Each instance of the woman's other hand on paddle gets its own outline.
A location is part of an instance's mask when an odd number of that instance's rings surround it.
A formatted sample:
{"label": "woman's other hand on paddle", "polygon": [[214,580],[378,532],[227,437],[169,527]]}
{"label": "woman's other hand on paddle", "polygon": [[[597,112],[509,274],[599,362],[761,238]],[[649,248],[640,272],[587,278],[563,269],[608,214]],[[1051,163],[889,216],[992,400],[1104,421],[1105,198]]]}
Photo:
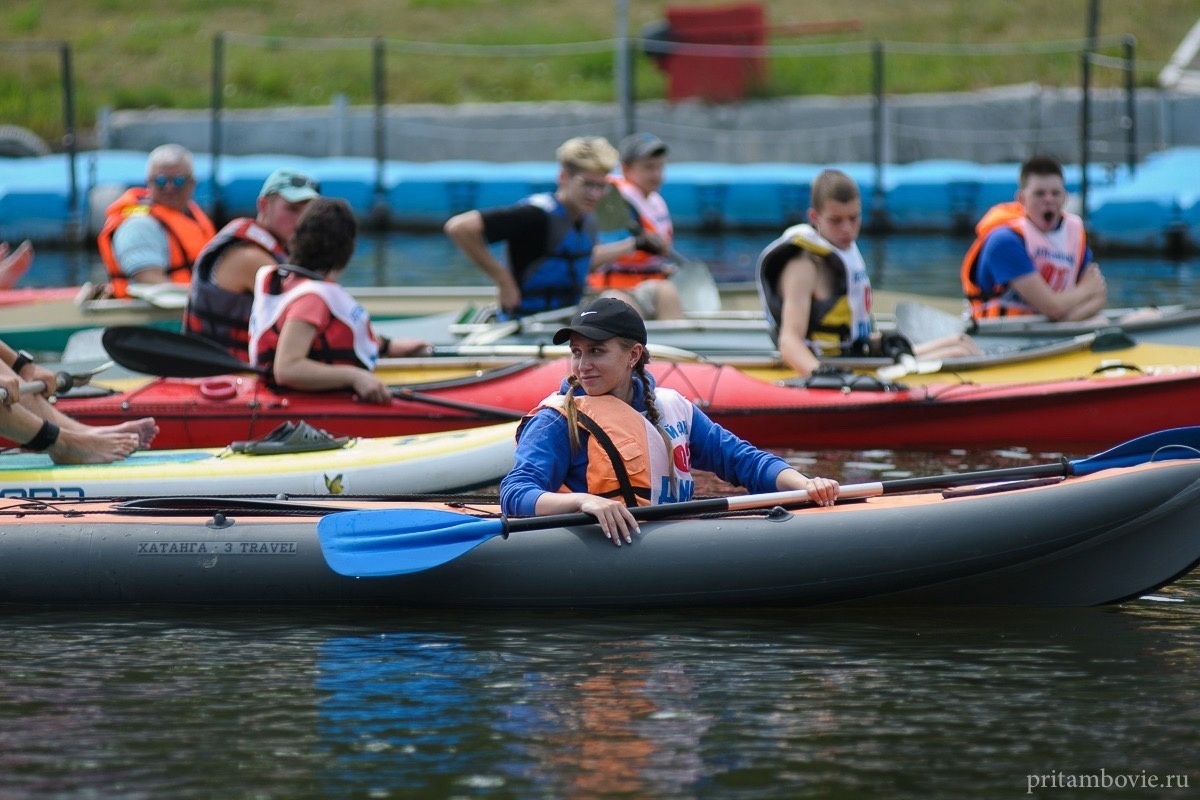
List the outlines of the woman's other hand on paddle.
{"label": "woman's other hand on paddle", "polygon": [[777,489],[781,491],[793,491],[800,490],[808,492],[809,498],[815,505],[830,506],[834,504],[839,496],[840,486],[838,482],[831,479],[820,477],[808,477],[796,470],[789,468],[780,472],[776,479]]}
{"label": "woman's other hand on paddle", "polygon": [[808,484],[806,488],[812,503],[823,506],[831,506],[835,504],[839,494],[840,486],[838,482],[831,479],[820,477],[808,478]]}

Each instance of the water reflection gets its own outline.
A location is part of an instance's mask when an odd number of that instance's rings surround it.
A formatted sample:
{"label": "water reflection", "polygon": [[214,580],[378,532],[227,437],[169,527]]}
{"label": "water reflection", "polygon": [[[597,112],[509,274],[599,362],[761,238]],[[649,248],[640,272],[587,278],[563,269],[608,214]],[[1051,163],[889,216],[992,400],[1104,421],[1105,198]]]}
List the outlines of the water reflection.
{"label": "water reflection", "polygon": [[1026,775],[1052,771],[1186,773],[1194,758],[1200,667],[1200,582],[1193,577],[1162,593],[1182,603],[1137,601],[1120,608],[1057,610],[796,611],[629,613],[514,613],[216,609],[6,609],[0,622],[0,787],[4,797],[91,796],[156,797],[644,797],[999,797],[1024,793]]}
{"label": "water reflection", "polygon": [[[574,797],[813,796],[993,796],[1018,792],[1027,773],[1108,764],[1164,772],[1187,772],[1191,726],[1200,718],[1200,703],[1188,687],[1200,668],[1195,654],[1179,663],[1173,635],[1156,624],[1179,610],[1146,604],[1135,613],[1114,609],[926,612],[762,612],[757,614],[545,616],[476,621],[460,636],[441,635],[442,620],[407,625],[396,633],[337,637],[321,645],[317,686],[330,692],[321,702],[322,737],[337,765],[325,772],[331,789],[345,789],[370,773],[407,796],[483,787],[514,796]],[[1183,618],[1197,621],[1191,606]]]}

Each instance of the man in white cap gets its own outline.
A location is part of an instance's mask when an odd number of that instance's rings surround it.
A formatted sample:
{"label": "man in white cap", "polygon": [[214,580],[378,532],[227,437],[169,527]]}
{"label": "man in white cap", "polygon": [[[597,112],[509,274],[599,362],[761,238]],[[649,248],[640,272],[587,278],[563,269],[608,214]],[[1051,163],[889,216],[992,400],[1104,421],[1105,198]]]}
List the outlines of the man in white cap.
{"label": "man in white cap", "polygon": [[228,348],[233,355],[243,360],[249,357],[249,321],[256,271],[264,265],[287,262],[289,245],[300,214],[312,199],[320,196],[320,185],[306,174],[290,169],[278,169],[267,178],[258,194],[256,218],[235,218],[222,228],[197,257],[184,318],[184,332],[210,339]]}

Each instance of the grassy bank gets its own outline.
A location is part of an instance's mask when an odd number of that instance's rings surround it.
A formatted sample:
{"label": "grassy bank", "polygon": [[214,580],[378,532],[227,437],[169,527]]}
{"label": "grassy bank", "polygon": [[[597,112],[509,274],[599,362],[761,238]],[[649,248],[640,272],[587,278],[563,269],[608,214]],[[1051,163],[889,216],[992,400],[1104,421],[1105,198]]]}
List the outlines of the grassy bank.
{"label": "grassy bank", "polygon": [[[602,43],[615,36],[616,0],[342,0],[177,0],[169,4],[129,0],[11,0],[0,5],[0,122],[25,126],[54,143],[63,133],[63,100],[57,50],[36,45],[65,42],[71,45],[78,127],[91,129],[101,108],[207,108],[211,103],[214,35],[228,33],[222,102],[233,108],[326,104],[339,92],[356,104],[371,102],[372,38],[384,41],[388,103],[448,103],[559,100],[609,101],[614,98],[613,52]],[[808,94],[864,94],[872,90],[870,41],[884,42],[887,92],[895,93],[958,91],[1030,81],[1050,86],[1079,85],[1080,58],[1072,48],[1047,46],[1085,38],[1090,0],[1012,0],[1003,4],[968,3],[957,0],[864,0],[839,6],[807,0],[766,0],[767,18],[773,27],[768,83],[755,91],[761,96]],[[1195,0],[1153,0],[1147,4],[1100,3],[1100,30],[1106,55],[1120,55],[1117,35],[1132,34],[1137,40],[1137,82],[1150,86],[1198,15]],[[637,98],[654,99],[665,96],[665,75],[640,54],[635,59]],[[666,3],[629,0],[631,34],[664,18]],[[859,29],[827,35],[796,34],[785,26],[834,19],[855,21]],[[1119,85],[1125,78],[1116,70],[1098,68],[1096,85]]]}

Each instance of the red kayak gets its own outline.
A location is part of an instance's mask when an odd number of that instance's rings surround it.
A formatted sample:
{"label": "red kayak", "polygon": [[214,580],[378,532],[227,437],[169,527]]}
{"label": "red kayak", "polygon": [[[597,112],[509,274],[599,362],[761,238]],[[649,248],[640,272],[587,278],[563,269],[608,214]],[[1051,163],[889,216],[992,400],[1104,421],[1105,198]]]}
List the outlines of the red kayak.
{"label": "red kayak", "polygon": [[[758,446],[770,448],[916,448],[1028,446],[1072,452],[1085,451],[1161,429],[1196,424],[1200,374],[1193,370],[1170,375],[1130,375],[997,385],[946,383],[907,388],[861,376],[827,389],[769,383],[731,367],[705,363],[655,363],[650,366],[660,385],[678,390],[719,423]],[[490,424],[524,414],[559,385],[569,366],[564,359],[456,379],[395,389],[396,398],[389,407],[361,403],[348,393],[274,393],[252,376],[223,376],[201,379],[159,379],[125,393],[59,398],[60,409],[89,424],[112,424],[145,416],[155,417],[161,429],[153,445],[160,448],[221,447],[231,441],[259,438],[286,420],[302,420],[338,435],[379,437],[414,434]]]}
{"label": "red kayak", "polygon": [[0,307],[35,304],[51,302],[73,301],[78,295],[82,289],[81,287],[22,287],[16,288],[0,289]]}

